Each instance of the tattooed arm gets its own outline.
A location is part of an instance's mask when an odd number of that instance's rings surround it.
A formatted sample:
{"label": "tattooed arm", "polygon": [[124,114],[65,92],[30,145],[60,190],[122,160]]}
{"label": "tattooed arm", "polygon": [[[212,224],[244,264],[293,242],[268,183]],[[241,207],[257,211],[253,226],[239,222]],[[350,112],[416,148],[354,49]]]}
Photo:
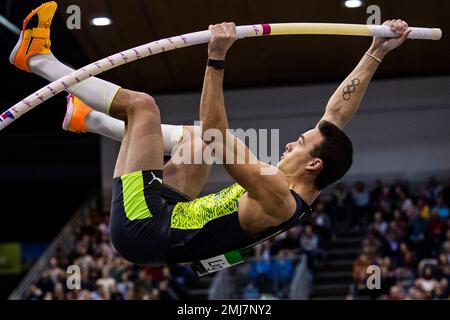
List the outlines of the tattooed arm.
{"label": "tattooed arm", "polygon": [[382,60],[387,53],[401,45],[406,39],[409,33],[408,24],[401,20],[392,20],[384,23],[384,25],[390,26],[392,31],[400,36],[397,38],[383,38],[375,37],[371,46],[367,52],[353,71],[341,84],[330,99],[326,107],[324,115],[321,120],[326,120],[331,122],[342,129],[351,119],[358,110],[370,82],[380,63],[377,59]]}

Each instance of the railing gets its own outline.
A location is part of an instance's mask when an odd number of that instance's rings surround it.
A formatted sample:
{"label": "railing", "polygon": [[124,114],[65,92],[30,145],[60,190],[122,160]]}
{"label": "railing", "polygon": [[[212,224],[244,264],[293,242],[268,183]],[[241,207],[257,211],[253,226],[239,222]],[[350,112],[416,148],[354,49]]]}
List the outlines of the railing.
{"label": "railing", "polygon": [[209,290],[208,296],[208,300],[223,300],[230,299],[234,290],[234,286],[230,276],[229,269],[225,269],[218,272],[218,273],[213,280],[212,284]]}
{"label": "railing", "polygon": [[290,300],[308,300],[309,298],[310,287],[312,275],[311,274],[307,267],[307,258],[304,254],[300,259],[300,261],[296,268],[295,274],[290,286],[290,291],[289,296]]}
{"label": "railing", "polygon": [[77,220],[90,214],[94,210],[98,208],[98,192],[94,195],[90,196],[77,210],[69,221],[52,242],[46,250],[22,280],[15,290],[9,295],[8,300],[19,300],[24,299],[25,294],[30,286],[34,282],[35,282],[47,266],[50,258],[54,256],[57,249],[62,247],[65,251],[69,252],[74,249],[73,228]]}

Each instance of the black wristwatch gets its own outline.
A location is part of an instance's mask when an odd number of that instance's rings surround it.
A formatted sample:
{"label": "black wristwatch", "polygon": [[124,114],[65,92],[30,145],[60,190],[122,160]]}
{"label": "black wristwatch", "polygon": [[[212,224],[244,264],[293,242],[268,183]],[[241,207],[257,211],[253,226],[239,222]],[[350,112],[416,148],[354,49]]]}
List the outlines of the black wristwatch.
{"label": "black wristwatch", "polygon": [[222,60],[208,59],[207,65],[216,69],[220,70],[225,68],[225,60]]}

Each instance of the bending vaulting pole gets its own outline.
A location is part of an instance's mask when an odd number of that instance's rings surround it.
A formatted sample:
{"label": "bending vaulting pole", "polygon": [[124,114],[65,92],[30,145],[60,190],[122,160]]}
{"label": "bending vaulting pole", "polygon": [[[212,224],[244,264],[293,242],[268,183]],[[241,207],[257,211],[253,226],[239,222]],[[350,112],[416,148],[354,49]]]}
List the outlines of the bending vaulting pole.
{"label": "bending vaulting pole", "polygon": [[[24,99],[0,115],[0,131],[29,111],[57,94],[82,81],[124,64],[166,51],[201,44],[208,43],[212,33],[207,30],[159,40],[112,55],[73,72],[53,82]],[[278,24],[262,24],[241,26],[237,26],[237,35],[239,39],[250,37],[273,35],[334,35],[367,36],[396,37],[389,27],[374,25],[340,24],[312,23],[280,23]],[[441,29],[421,28],[413,28],[408,38],[415,39],[438,40],[443,36]]]}

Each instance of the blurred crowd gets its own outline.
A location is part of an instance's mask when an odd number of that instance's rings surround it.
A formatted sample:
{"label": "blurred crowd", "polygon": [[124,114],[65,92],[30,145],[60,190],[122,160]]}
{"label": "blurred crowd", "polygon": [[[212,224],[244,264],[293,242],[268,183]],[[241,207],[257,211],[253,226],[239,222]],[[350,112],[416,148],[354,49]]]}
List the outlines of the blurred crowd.
{"label": "blurred crowd", "polygon": [[294,277],[296,268],[299,262],[305,259],[309,271],[313,274],[315,271],[323,268],[325,261],[325,249],[332,236],[330,217],[325,211],[325,203],[320,200],[315,205],[312,214],[304,218],[301,224],[274,238],[266,241],[255,247],[249,262],[237,268],[231,269],[236,279],[237,294],[235,298],[250,299],[288,299],[290,292],[290,285]]}
{"label": "blurred crowd", "polygon": [[[362,244],[362,251],[353,264],[352,276],[354,281],[347,299],[354,299],[364,298],[393,300],[412,299],[450,299],[450,293],[449,283],[450,277],[450,182],[445,186],[439,183],[436,178],[431,177],[427,183],[413,190],[405,182],[397,181],[388,187],[378,180],[370,191],[366,190],[363,184],[359,183],[352,194],[357,196],[352,200],[345,197],[352,197],[350,192],[344,197],[346,189],[342,185],[337,190],[341,205],[338,209],[346,212],[346,216],[352,228],[360,226],[368,228]],[[367,283],[368,277],[367,268],[371,264],[379,267],[381,277],[378,289],[368,290]],[[355,208],[352,213],[348,204],[355,200]],[[372,277],[369,282],[375,281]]]}
{"label": "blurred crowd", "polygon": [[[108,227],[109,217],[108,213],[91,212],[93,213],[78,220],[73,230],[73,241],[61,243],[55,254],[50,260],[37,281],[28,288],[26,299],[33,300],[167,300],[189,299],[187,290],[195,283],[196,277],[188,266],[174,265],[167,267],[146,267],[134,265],[119,257],[111,245]],[[80,275],[77,283],[76,275]]]}
{"label": "blurred crowd", "polygon": [[[144,267],[131,264],[117,254],[111,244],[108,227],[109,214],[95,211],[78,221],[73,229],[71,245],[69,248],[62,243],[36,282],[29,287],[26,299],[35,300],[146,300],[190,299],[188,289],[194,287],[199,281],[188,265],[172,265],[168,267]],[[248,262],[237,268],[231,268],[238,276],[238,294],[240,298],[251,299],[269,298],[274,299],[288,299],[289,289],[300,254],[308,256],[308,265],[313,270],[321,265],[325,242],[330,231],[329,217],[323,212],[323,203],[319,202],[312,216],[305,218],[304,223],[275,238],[265,242],[254,248],[253,255]],[[72,289],[73,280],[72,273],[67,271],[69,266],[78,266],[81,278],[80,289]]]}
{"label": "blurred crowd", "polygon": [[[432,177],[424,185],[412,188],[405,182],[398,180],[388,186],[378,179],[370,189],[359,181],[351,188],[340,182],[333,190],[322,196],[315,202],[312,214],[304,218],[300,225],[255,247],[247,263],[230,269],[237,288],[235,298],[250,299],[287,299],[297,265],[304,257],[311,275],[326,268],[326,253],[328,244],[339,234],[358,232],[365,235],[361,247],[361,252],[353,264],[352,275],[353,281],[347,299],[448,299],[450,295],[450,214],[449,210],[450,196],[450,182],[444,186]],[[199,282],[189,266],[173,265],[166,267],[150,267],[136,266],[119,257],[111,245],[108,229],[109,214],[94,212],[79,220],[73,230],[73,239],[69,250],[63,243],[51,259],[37,281],[29,287],[26,298],[32,300],[42,299],[51,300],[118,300],[149,299],[154,300],[189,299],[188,289]],[[367,266],[377,265],[381,270],[380,289],[368,290],[367,285],[368,276]],[[69,289],[73,279],[67,269],[71,264],[80,268],[80,289]]]}

